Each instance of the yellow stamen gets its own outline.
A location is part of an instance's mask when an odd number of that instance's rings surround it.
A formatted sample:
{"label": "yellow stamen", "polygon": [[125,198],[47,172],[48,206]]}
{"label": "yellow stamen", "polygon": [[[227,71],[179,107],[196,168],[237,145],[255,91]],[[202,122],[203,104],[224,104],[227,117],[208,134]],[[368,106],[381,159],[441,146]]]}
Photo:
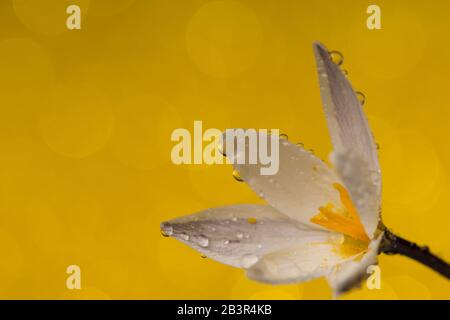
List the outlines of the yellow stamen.
{"label": "yellow stamen", "polygon": [[333,231],[339,232],[352,238],[366,242],[370,240],[366,233],[362,224],[359,218],[359,215],[345,187],[338,183],[334,183],[333,186],[340,194],[340,198],[343,208],[339,210],[331,203],[319,208],[319,213],[312,217],[310,221]]}
{"label": "yellow stamen", "polygon": [[344,237],[342,243],[338,246],[336,248],[337,253],[344,257],[353,257],[357,256],[356,260],[357,260],[361,259],[363,255],[361,254],[366,252],[368,248],[368,242],[352,238],[346,235],[342,236]]}

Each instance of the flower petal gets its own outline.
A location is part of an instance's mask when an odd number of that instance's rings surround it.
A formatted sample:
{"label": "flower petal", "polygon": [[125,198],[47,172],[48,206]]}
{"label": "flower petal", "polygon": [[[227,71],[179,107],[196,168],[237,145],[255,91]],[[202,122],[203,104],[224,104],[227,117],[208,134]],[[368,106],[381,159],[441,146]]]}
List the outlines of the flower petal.
{"label": "flower petal", "polygon": [[[341,207],[339,194],[332,184],[340,183],[340,179],[328,165],[308,151],[283,139],[276,137],[279,141],[279,168],[277,173],[273,175],[262,175],[261,170],[264,166],[259,162],[255,164],[237,164],[235,160],[246,156],[251,149],[247,140],[245,142],[245,150],[238,150],[231,156],[227,153],[235,168],[243,179],[253,190],[259,196],[264,199],[272,206],[287,216],[313,228],[323,229],[319,226],[311,222],[311,218],[319,212],[319,207],[331,204],[336,207]],[[224,134],[222,143],[227,144],[227,139],[232,139]],[[260,132],[260,139],[265,139],[264,134]]]}
{"label": "flower petal", "polygon": [[[376,216],[378,222],[378,212],[381,205],[381,176],[376,145],[361,106],[350,83],[338,67],[331,59],[328,50],[321,44],[316,42],[313,46],[318,70],[321,96],[334,149],[335,156],[332,160],[350,193],[352,198],[361,214],[363,223],[368,220],[373,221],[367,215]],[[337,166],[335,157],[342,157],[351,152],[354,162],[350,163],[359,166],[354,170],[355,174],[348,175],[342,172],[343,168],[340,161]],[[357,203],[365,202],[358,198],[362,193],[355,189],[360,187],[371,192],[365,195],[376,198],[370,203],[377,201],[377,210],[360,207]],[[364,224],[370,237],[374,230],[373,226]],[[367,179],[368,176],[373,180]]]}
{"label": "flower petal", "polygon": [[161,223],[161,230],[164,234],[175,238],[186,244],[210,258],[235,267],[247,268],[254,264],[263,256],[271,252],[293,245],[314,241],[326,241],[333,233],[306,228],[295,221],[278,212],[270,206],[258,205],[234,205],[208,209],[198,213]]}
{"label": "flower petal", "polygon": [[268,254],[261,259],[247,271],[247,276],[252,279],[261,282],[275,284],[282,284],[302,282],[319,277],[326,276],[336,264],[341,262],[345,259],[336,253],[336,246],[330,242],[312,242],[303,244],[290,246],[290,248]]}
{"label": "flower petal", "polygon": [[345,153],[347,154],[337,153],[333,153],[333,161],[336,171],[340,173],[340,176],[344,182],[350,193],[352,200],[358,211],[361,221],[368,236],[372,239],[378,226],[380,219],[380,197],[377,195],[379,191],[379,185],[377,182],[380,177],[380,175],[376,173],[371,173],[367,166],[366,162],[352,152]]}
{"label": "flower petal", "polygon": [[372,265],[377,265],[377,259],[380,243],[383,237],[383,232],[376,239],[371,241],[368,250],[360,260],[352,259],[335,266],[327,278],[330,285],[333,289],[333,296],[337,298],[340,295],[360,285],[363,280],[368,277],[367,268]]}

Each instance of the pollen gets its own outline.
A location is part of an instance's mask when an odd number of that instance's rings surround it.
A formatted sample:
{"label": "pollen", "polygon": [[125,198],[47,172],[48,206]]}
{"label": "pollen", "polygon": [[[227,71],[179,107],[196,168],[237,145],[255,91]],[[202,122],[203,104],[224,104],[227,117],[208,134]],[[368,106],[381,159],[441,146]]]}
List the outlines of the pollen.
{"label": "pollen", "polygon": [[334,183],[333,187],[339,192],[342,208],[338,208],[330,203],[325,206],[319,207],[319,213],[312,217],[309,221],[333,231],[341,233],[351,238],[365,242],[369,242],[370,240],[366,233],[360,220],[359,215],[352,201],[348,192],[345,187],[338,183]]}
{"label": "pollen", "polygon": [[249,217],[247,220],[248,223],[251,224],[255,224],[257,223],[257,219],[253,217]]}

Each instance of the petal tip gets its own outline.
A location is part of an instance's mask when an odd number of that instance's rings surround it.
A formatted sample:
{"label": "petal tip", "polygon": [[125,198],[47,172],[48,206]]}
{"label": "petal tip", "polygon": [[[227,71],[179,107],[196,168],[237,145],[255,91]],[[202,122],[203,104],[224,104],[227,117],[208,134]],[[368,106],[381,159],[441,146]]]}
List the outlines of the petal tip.
{"label": "petal tip", "polygon": [[173,233],[173,228],[172,224],[166,221],[160,224],[160,230],[163,235],[169,237],[167,236],[171,236]]}
{"label": "petal tip", "polygon": [[313,49],[316,56],[316,59],[319,59],[324,60],[329,59],[329,55],[328,50],[322,43],[318,41],[314,41],[313,44]]}

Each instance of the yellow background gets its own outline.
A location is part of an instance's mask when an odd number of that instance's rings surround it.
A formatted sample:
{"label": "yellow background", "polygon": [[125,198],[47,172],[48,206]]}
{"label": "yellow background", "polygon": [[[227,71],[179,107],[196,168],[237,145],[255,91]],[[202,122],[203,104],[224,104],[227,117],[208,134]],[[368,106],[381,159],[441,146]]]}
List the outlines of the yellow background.
{"label": "yellow background", "polygon": [[[276,1],[246,0],[234,1],[172,0],[0,0],[0,298],[285,298],[289,299],[330,298],[332,294],[323,279],[299,285],[279,286],[262,285],[246,279],[244,272],[200,257],[195,251],[174,240],[161,237],[159,222],[218,205],[261,202],[245,184],[233,180],[230,166],[176,166],[170,163],[170,134],[174,128],[192,128],[193,120],[202,120],[205,128],[278,128],[293,141],[299,141],[325,159],[331,147],[320,99],[311,45],[315,39],[344,54],[344,65],[355,88],[366,95],[365,109],[379,145],[383,179],[383,217],[386,225],[402,236],[430,246],[433,251],[450,261],[450,138],[450,88],[449,1]],[[345,298],[450,298],[450,282],[421,265],[402,257],[381,256],[382,289],[356,291]],[[382,8],[382,30],[369,31],[366,27],[366,7],[374,2]],[[82,267],[82,291],[66,290],[66,268],[73,263]],[[82,11],[82,30],[66,30],[67,5],[79,4]]]}

